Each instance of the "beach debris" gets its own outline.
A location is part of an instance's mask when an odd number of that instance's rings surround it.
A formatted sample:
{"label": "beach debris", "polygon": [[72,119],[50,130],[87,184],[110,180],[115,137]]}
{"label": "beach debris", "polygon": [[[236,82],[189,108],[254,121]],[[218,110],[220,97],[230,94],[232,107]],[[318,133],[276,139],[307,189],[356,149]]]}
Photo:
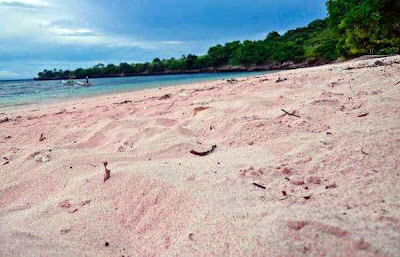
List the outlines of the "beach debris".
{"label": "beach debris", "polygon": [[203,152],[198,152],[194,150],[191,150],[190,153],[194,155],[200,156],[204,156],[208,155],[214,151],[217,147],[217,145],[213,145],[211,149],[207,151]]}
{"label": "beach debris", "polygon": [[110,245],[109,242],[105,242],[105,246],[108,247]]}
{"label": "beach debris", "polygon": [[376,66],[383,66],[386,64],[379,60],[374,63]]}
{"label": "beach debris", "polygon": [[194,233],[190,233],[188,236],[189,240],[193,241],[194,240],[193,236],[194,238]]}
{"label": "beach debris", "polygon": [[109,179],[111,175],[111,171],[108,169],[107,168],[108,162],[106,161],[107,162],[103,162],[105,170],[104,181],[105,182]]}
{"label": "beach debris", "polygon": [[263,189],[266,189],[266,187],[256,183],[253,183],[253,185]]}
{"label": "beach debris", "polygon": [[44,134],[43,132],[40,136],[39,141],[41,142],[45,140],[47,138],[43,136],[45,135]]}
{"label": "beach debris", "polygon": [[47,150],[44,150],[36,152],[35,152],[29,156],[37,162],[41,162],[44,163],[48,162],[52,159],[51,156],[51,149]]}
{"label": "beach debris", "polygon": [[104,166],[104,182],[105,182],[110,179],[111,175],[111,170],[107,169],[107,166],[108,162],[103,162]]}
{"label": "beach debris", "polygon": [[92,200],[86,200],[84,201],[83,201],[79,204],[82,206],[89,204],[91,201]]}
{"label": "beach debris", "polygon": [[283,196],[287,196],[287,192],[283,190],[282,192]]}
{"label": "beach debris", "polygon": [[1,118],[0,123],[3,123],[8,122],[13,120],[7,117],[6,117],[2,119]]}
{"label": "beach debris", "polygon": [[70,232],[72,230],[68,229],[64,229],[59,232],[63,235],[64,235]]}
{"label": "beach debris", "polygon": [[113,103],[113,104],[117,105],[121,105],[129,103],[133,103],[132,102],[131,100],[125,100],[125,101]]}
{"label": "beach debris", "polygon": [[399,85],[400,83],[400,81],[395,84],[395,85]]}
{"label": "beach debris", "polygon": [[331,184],[325,187],[327,189],[337,188],[337,187],[336,183],[332,183],[334,184]]}
{"label": "beach debris", "polygon": [[358,117],[364,117],[368,115],[369,115],[369,113],[365,113],[357,116]]}
{"label": "beach debris", "polygon": [[369,155],[370,154],[364,151],[362,149],[361,152],[362,153],[365,155]]}
{"label": "beach debris", "polygon": [[164,95],[159,97],[158,100],[163,100],[171,98],[172,95],[170,94],[166,94]]}
{"label": "beach debris", "polygon": [[284,113],[290,116],[293,116],[299,118],[301,117],[297,114],[296,115],[296,110],[292,112],[289,112],[283,109],[281,109]]}
{"label": "beach debris", "polygon": [[230,79],[225,80],[229,83],[234,83],[238,82],[238,80],[233,78],[231,79]]}
{"label": "beach debris", "polygon": [[6,158],[8,157],[3,157],[4,161],[5,160],[7,161],[2,164],[3,166],[9,164],[10,163],[10,159]]}
{"label": "beach debris", "polygon": [[277,83],[283,82],[289,80],[286,78],[277,77],[279,78],[276,80],[276,84]]}
{"label": "beach debris", "polygon": [[303,197],[306,201],[307,200],[311,199],[311,196],[305,196]]}
{"label": "beach debris", "polygon": [[208,109],[211,107],[206,107],[202,106],[201,107],[197,107],[193,110],[193,114],[195,117],[197,113],[204,110]]}
{"label": "beach debris", "polygon": [[9,136],[7,136],[3,139],[11,139],[13,137]]}

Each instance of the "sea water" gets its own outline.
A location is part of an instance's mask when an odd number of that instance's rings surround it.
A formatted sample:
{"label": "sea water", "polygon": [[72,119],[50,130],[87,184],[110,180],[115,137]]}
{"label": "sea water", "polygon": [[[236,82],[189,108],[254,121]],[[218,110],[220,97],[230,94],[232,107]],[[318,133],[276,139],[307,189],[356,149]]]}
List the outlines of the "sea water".
{"label": "sea water", "polygon": [[[89,87],[73,86],[64,86],[61,80],[44,81],[24,80],[18,80],[0,81],[0,107],[29,104],[32,103],[58,101],[67,99],[121,92],[131,91],[177,85],[216,80],[236,78],[240,77],[255,76],[272,72],[230,72],[226,73],[214,73],[192,74],[169,75],[151,76],[122,77],[116,78],[106,78],[90,79],[93,86]],[[84,80],[78,80],[76,81],[84,82]]]}

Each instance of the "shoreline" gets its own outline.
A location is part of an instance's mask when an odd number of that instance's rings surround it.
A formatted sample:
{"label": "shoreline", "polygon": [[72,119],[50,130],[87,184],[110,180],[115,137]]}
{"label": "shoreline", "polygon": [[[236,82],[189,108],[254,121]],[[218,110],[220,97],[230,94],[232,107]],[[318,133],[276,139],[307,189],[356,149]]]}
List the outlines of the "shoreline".
{"label": "shoreline", "polygon": [[[400,128],[400,55],[381,59],[349,62],[241,78],[231,82],[221,80],[173,86],[69,100],[60,103],[40,104],[0,110],[0,228],[0,254],[5,257],[30,255],[39,256],[227,256],[350,256],[399,256],[400,214],[398,209]],[[110,175],[106,180],[105,162]],[[201,157],[193,153],[205,153]]]}
{"label": "shoreline", "polygon": [[[187,82],[181,83],[174,85],[163,84],[161,83],[156,86],[155,85],[149,88],[134,88],[111,92],[97,92],[96,94],[92,95],[69,96],[65,96],[61,98],[57,99],[45,99],[39,102],[22,103],[14,104],[10,104],[6,106],[0,106],[0,111],[3,109],[16,107],[18,106],[41,105],[49,104],[57,102],[65,102],[71,100],[85,99],[93,97],[109,96],[127,93],[139,92],[145,90],[158,90],[162,88],[177,87],[184,87],[188,85],[205,83],[221,81],[228,80],[232,78],[230,76],[229,78],[219,79],[212,78],[200,81]],[[248,77],[244,75],[240,74],[234,77],[238,79]],[[271,74],[275,72],[280,72],[278,71],[271,71],[267,74]],[[253,76],[258,76],[263,74],[257,74]]]}

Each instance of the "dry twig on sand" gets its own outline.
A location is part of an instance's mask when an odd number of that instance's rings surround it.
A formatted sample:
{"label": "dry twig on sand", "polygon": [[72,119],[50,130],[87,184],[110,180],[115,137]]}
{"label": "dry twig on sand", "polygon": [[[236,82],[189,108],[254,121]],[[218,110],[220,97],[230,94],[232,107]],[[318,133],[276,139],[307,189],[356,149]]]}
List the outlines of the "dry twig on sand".
{"label": "dry twig on sand", "polygon": [[294,116],[295,117],[300,118],[300,116],[293,113],[291,113],[283,109],[281,109],[283,112],[290,116]]}
{"label": "dry twig on sand", "polygon": [[216,145],[213,145],[211,149],[207,151],[203,152],[199,152],[192,150],[189,152],[191,153],[198,156],[205,156],[213,152],[217,147]]}
{"label": "dry twig on sand", "polygon": [[41,142],[45,140],[47,138],[43,136],[45,135],[44,134],[43,132],[40,136],[39,141]]}
{"label": "dry twig on sand", "polygon": [[252,184],[260,188],[265,189],[266,189],[266,187],[256,183],[254,183]]}
{"label": "dry twig on sand", "polygon": [[370,113],[366,113],[362,114],[357,116],[358,117],[364,117],[368,115]]}
{"label": "dry twig on sand", "polygon": [[117,105],[121,105],[129,103],[133,103],[132,102],[131,100],[125,100],[125,101],[113,103],[113,104]]}
{"label": "dry twig on sand", "polygon": [[108,162],[104,162],[103,165],[104,163],[105,173],[104,178],[104,182],[105,182],[110,178],[111,172],[108,168],[107,170],[107,166]]}

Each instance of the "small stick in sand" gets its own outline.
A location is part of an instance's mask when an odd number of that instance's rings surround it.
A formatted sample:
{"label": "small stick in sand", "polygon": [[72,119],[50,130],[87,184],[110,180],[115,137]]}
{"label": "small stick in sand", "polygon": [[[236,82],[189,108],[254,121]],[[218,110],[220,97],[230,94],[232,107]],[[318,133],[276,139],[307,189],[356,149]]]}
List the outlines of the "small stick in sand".
{"label": "small stick in sand", "polygon": [[6,160],[6,162],[2,164],[3,166],[9,164],[10,162],[10,161],[7,157],[3,157],[4,160]]}
{"label": "small stick in sand", "polygon": [[212,150],[210,150],[203,152],[199,152],[192,150],[189,152],[195,155],[201,156],[205,156],[213,152],[217,147],[216,145],[213,145],[211,149]]}
{"label": "small stick in sand", "polygon": [[47,138],[43,136],[45,135],[44,134],[43,132],[40,136],[39,142],[40,141],[41,142],[45,140]]}
{"label": "small stick in sand", "polygon": [[265,189],[266,189],[266,187],[256,183],[254,183],[252,184],[260,188]]}
{"label": "small stick in sand", "polygon": [[361,151],[364,155],[368,155],[370,154],[362,150]]}
{"label": "small stick in sand", "polygon": [[283,109],[281,109],[283,112],[290,116],[292,116],[300,118],[300,116],[293,113],[291,113]]}
{"label": "small stick in sand", "polygon": [[104,163],[105,173],[104,178],[104,182],[106,182],[110,177],[111,172],[108,168],[107,170],[107,166],[108,162],[104,162],[103,165]]}
{"label": "small stick in sand", "polygon": [[364,117],[368,115],[370,113],[366,113],[362,114],[357,116],[358,117]]}

